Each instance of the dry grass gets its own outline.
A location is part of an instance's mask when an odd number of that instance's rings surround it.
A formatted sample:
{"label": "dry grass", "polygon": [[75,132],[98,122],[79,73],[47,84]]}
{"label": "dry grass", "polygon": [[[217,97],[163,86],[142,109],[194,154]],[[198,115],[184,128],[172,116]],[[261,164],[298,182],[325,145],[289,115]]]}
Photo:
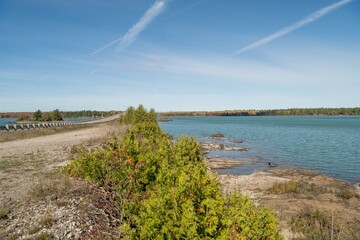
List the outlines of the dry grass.
{"label": "dry grass", "polygon": [[293,232],[299,235],[293,239],[298,240],[304,240],[311,239],[322,240],[335,239],[333,240],[347,239],[351,240],[360,239],[360,226],[359,222],[345,223],[341,221],[337,218],[336,214],[330,212],[324,211],[317,209],[313,209],[307,206],[292,217],[290,224]]}
{"label": "dry grass", "polygon": [[9,160],[6,160],[0,161],[0,170],[3,171],[8,171],[10,169],[20,167],[24,162],[19,159],[13,159]]}
{"label": "dry grass", "polygon": [[0,221],[8,218],[8,214],[10,213],[10,209],[8,207],[4,206],[0,206]]}
{"label": "dry grass", "polygon": [[17,240],[18,238],[19,237],[15,234],[12,234],[8,236],[3,240]]}
{"label": "dry grass", "polygon": [[41,234],[34,239],[36,240],[48,240],[52,239],[51,235],[48,233],[43,233]]}
{"label": "dry grass", "polygon": [[46,216],[40,219],[39,224],[40,226],[48,228],[51,227],[54,221],[54,218],[52,216],[48,215],[49,216]]}
{"label": "dry grass", "polygon": [[348,200],[354,197],[356,197],[356,196],[355,192],[354,192],[349,189],[342,189],[341,191],[336,194],[339,197],[343,199]]}
{"label": "dry grass", "polygon": [[32,235],[38,233],[41,229],[41,227],[37,225],[33,225],[35,226],[30,227],[28,231],[28,234]]}
{"label": "dry grass", "polygon": [[290,181],[282,182],[278,182],[274,183],[270,189],[268,190],[272,193],[278,195],[283,194],[294,193],[298,193],[299,191],[297,184],[298,183],[292,180]]}
{"label": "dry grass", "polygon": [[61,173],[58,169],[53,171],[45,174],[41,181],[30,189],[28,193],[31,200],[46,199],[46,197],[50,196],[54,196],[54,201],[58,195],[62,195],[68,192],[68,189],[72,188],[71,187],[71,182],[69,178]]}
{"label": "dry grass", "polygon": [[302,181],[298,181],[290,180],[291,181],[281,182],[277,182],[272,185],[269,190],[272,193],[277,195],[286,194],[296,194],[317,195],[328,192],[330,191],[326,188],[315,184]]}

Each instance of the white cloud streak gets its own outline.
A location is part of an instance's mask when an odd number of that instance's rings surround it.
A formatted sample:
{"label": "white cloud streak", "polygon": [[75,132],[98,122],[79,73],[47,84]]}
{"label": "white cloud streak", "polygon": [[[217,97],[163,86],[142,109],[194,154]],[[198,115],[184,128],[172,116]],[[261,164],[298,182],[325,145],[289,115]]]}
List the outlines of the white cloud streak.
{"label": "white cloud streak", "polygon": [[151,6],[137,23],[124,35],[119,44],[118,49],[121,50],[125,48],[136,40],[139,34],[161,13],[164,9],[167,2],[167,0],[156,0],[156,2]]}
{"label": "white cloud streak", "polygon": [[300,28],[315,21],[324,16],[351,2],[353,0],[343,0],[336,3],[332,4],[317,11],[309,15],[297,22],[278,31],[262,39],[251,44],[232,53],[227,59],[231,58],[244,52],[249,51],[264,45],[271,42]]}
{"label": "white cloud streak", "polygon": [[118,48],[118,50],[121,50],[125,48],[134,42],[142,31],[146,29],[151,22],[164,10],[168,0],[156,0],[154,4],[149,8],[136,24],[131,28],[128,31],[124,36],[115,40],[93,52],[89,55],[93,55],[117,43],[119,43]]}
{"label": "white cloud streak", "polygon": [[48,78],[49,76],[50,75],[46,75],[44,76],[39,79],[38,80],[38,81],[42,81]]}

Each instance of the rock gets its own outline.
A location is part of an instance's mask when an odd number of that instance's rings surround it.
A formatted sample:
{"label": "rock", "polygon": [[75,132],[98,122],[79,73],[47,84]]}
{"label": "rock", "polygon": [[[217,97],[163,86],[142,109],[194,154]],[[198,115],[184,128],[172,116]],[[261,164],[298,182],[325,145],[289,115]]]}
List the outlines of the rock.
{"label": "rock", "polygon": [[217,134],[212,134],[207,137],[209,138],[217,140],[225,140],[229,141],[233,143],[243,143],[243,141],[242,140],[234,139],[229,138],[224,136],[224,135],[220,133],[215,133]]}
{"label": "rock", "polygon": [[205,154],[209,153],[209,152],[214,150],[231,151],[246,151],[250,150],[248,148],[244,148],[236,146],[229,146],[227,145],[214,142],[202,142],[201,145],[201,151]]}
{"label": "rock", "polygon": [[273,163],[274,162],[269,162],[268,165],[270,167],[277,167],[277,164]]}
{"label": "rock", "polygon": [[224,136],[224,135],[220,133],[215,133],[217,134],[212,134],[208,136],[208,138],[220,140],[228,140],[228,138]]}
{"label": "rock", "polygon": [[210,168],[211,169],[224,169],[231,168],[236,166],[245,165],[250,165],[255,163],[248,161],[244,161],[226,160],[209,160],[205,162],[207,163],[207,164]]}
{"label": "rock", "polygon": [[160,118],[159,117],[158,122],[167,122],[174,121],[170,118]]}
{"label": "rock", "polygon": [[243,141],[242,140],[234,139],[228,139],[230,142],[235,143],[243,143]]}

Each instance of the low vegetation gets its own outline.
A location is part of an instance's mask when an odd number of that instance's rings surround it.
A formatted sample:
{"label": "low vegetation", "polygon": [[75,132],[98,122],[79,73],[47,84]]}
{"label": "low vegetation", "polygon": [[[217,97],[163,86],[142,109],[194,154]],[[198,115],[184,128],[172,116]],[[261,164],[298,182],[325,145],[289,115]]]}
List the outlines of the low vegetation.
{"label": "low vegetation", "polygon": [[299,188],[297,182],[292,180],[290,181],[282,182],[278,182],[274,183],[270,189],[269,189],[271,193],[279,195],[282,194],[294,193],[298,193],[299,192]]}
{"label": "low vegetation", "polygon": [[288,181],[282,182],[277,182],[272,185],[269,190],[272,193],[277,195],[286,194],[306,194],[315,195],[328,192],[329,190],[324,187],[315,184],[302,181],[297,181],[292,180]]}
{"label": "low vegetation", "polygon": [[360,108],[292,108],[290,109],[285,109],[263,110],[236,110],[214,111],[207,111],[185,112],[164,112],[160,115],[167,116],[322,116],[320,115],[329,116],[336,116],[340,115],[353,116],[360,115]]}
{"label": "low vegetation", "polygon": [[338,239],[343,239],[352,240],[360,239],[359,225],[359,221],[349,225],[346,223],[339,221],[335,213],[333,212],[322,211],[318,209],[313,209],[310,207],[306,207],[298,213],[292,217],[291,222],[291,230],[298,235],[293,239],[300,240],[315,239],[319,240]]}
{"label": "low vegetation", "polygon": [[117,213],[120,222],[119,231],[124,238],[137,239],[283,239],[279,234],[277,225],[278,221],[273,212],[263,208],[256,208],[249,198],[236,193],[226,196],[222,195],[219,184],[214,177],[208,171],[201,153],[199,144],[194,138],[183,136],[175,141],[171,141],[158,125],[155,110],[147,111],[141,104],[137,109],[130,107],[120,120],[121,123],[129,124],[128,132],[122,137],[113,136],[104,144],[96,149],[79,151],[78,155],[72,163],[64,168],[65,172],[72,176],[79,177],[98,184],[116,201]]}
{"label": "low vegetation", "polygon": [[291,221],[291,227],[293,232],[302,235],[296,239],[315,239],[322,240],[335,239],[330,236],[334,235],[338,235],[340,231],[339,226],[332,223],[332,219],[330,214],[326,212],[322,212],[318,210],[314,210],[309,207],[306,207],[293,217]]}
{"label": "low vegetation", "polygon": [[0,205],[0,221],[8,218],[8,213],[9,215],[10,211],[7,206],[3,205]]}
{"label": "low vegetation", "polygon": [[343,189],[337,193],[337,196],[343,199],[348,200],[354,197],[359,197],[355,192],[350,190],[351,189]]}
{"label": "low vegetation", "polygon": [[71,186],[71,182],[66,175],[62,174],[59,170],[54,170],[50,172],[45,174],[44,173],[43,180],[31,187],[28,192],[29,197],[33,200],[44,200],[48,197],[52,196],[56,196],[65,194]]}

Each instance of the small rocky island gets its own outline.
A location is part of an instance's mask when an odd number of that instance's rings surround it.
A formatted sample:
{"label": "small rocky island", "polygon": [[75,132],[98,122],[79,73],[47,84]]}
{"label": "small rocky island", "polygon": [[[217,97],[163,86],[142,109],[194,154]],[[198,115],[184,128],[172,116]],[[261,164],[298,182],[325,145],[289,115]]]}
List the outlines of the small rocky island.
{"label": "small rocky island", "polygon": [[[209,168],[214,170],[215,169],[224,169],[231,168],[236,166],[253,164],[257,163],[252,160],[254,159],[236,159],[226,158],[218,156],[208,156],[209,153],[213,151],[232,151],[245,152],[250,150],[230,143],[234,143],[238,144],[243,142],[242,140],[234,139],[229,138],[220,133],[215,133],[217,134],[212,134],[207,137],[205,137],[216,141],[201,142],[201,150],[204,155]],[[229,142],[230,144],[226,143]]]}

